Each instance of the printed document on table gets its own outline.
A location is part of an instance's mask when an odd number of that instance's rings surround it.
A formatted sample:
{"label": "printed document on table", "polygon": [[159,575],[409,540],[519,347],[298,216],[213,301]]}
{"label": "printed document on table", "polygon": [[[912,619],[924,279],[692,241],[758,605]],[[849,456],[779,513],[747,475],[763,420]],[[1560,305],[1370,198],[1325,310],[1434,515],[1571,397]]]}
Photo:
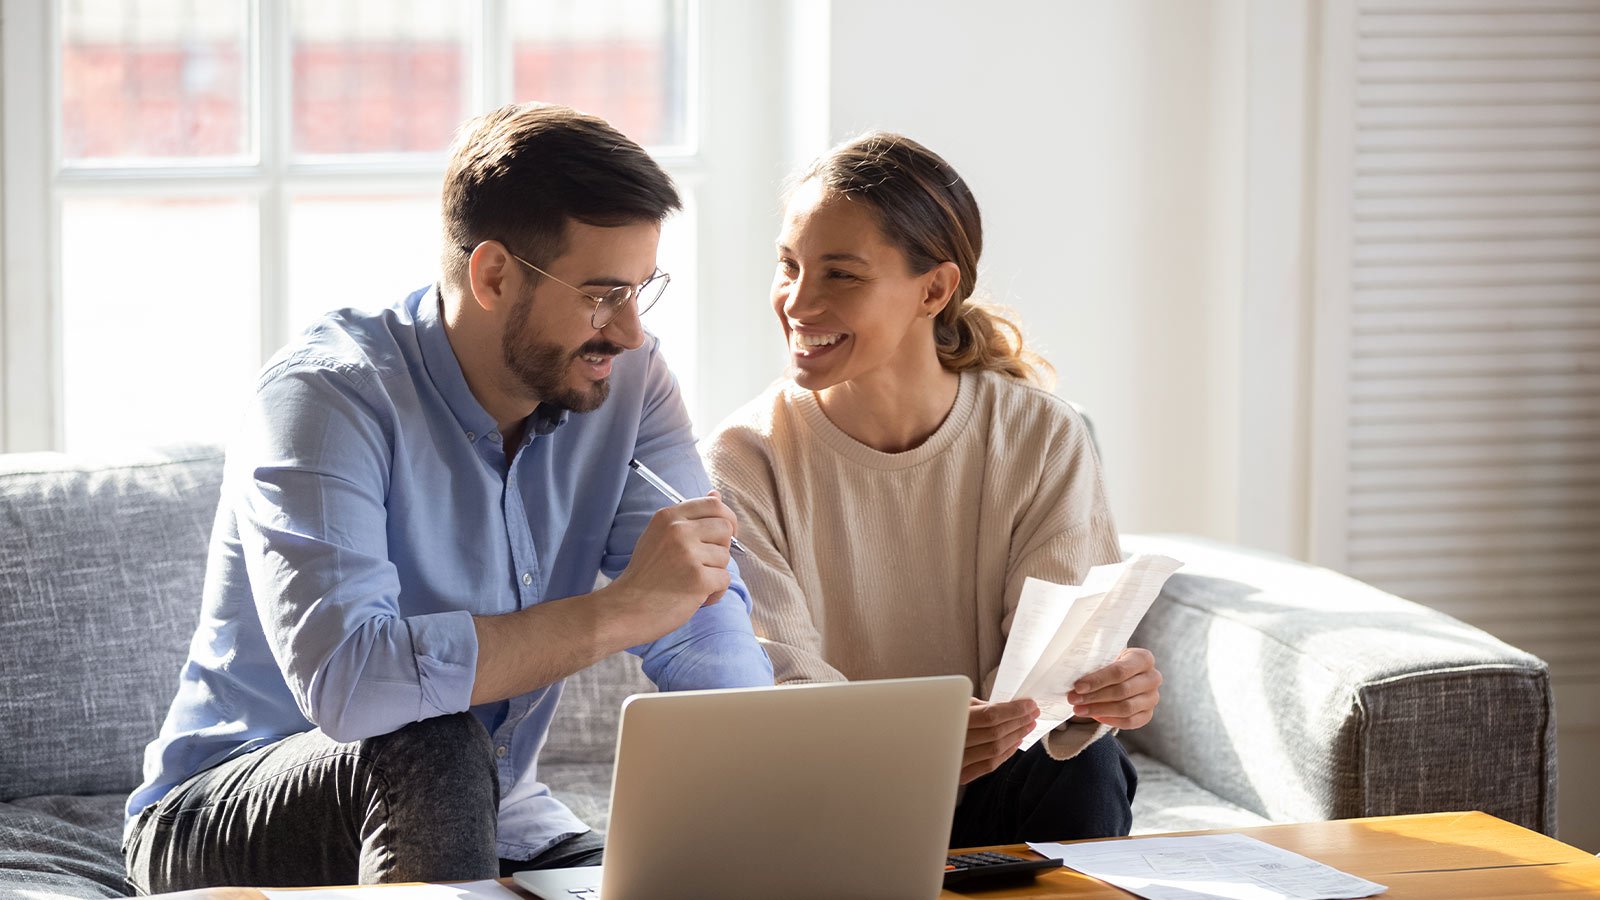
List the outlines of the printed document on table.
{"label": "printed document on table", "polygon": [[1231,900],[1347,900],[1383,893],[1387,886],[1348,874],[1298,854],[1240,834],[1223,834],[1071,844],[1029,843],[1028,847],[1048,857],[1061,859],[1066,866],[1149,900],[1200,900],[1205,897]]}
{"label": "printed document on table", "polygon": [[269,900],[523,900],[522,896],[493,880],[483,880],[474,882],[443,884],[371,885],[347,888],[280,890],[261,890],[262,894]]}
{"label": "printed document on table", "polygon": [[1179,561],[1160,555],[1139,555],[1120,563],[1093,567],[1079,586],[1061,585],[1033,578],[1026,579],[1012,622],[990,699],[996,702],[1029,697],[1038,703],[1041,713],[1036,727],[1021,744],[1024,750],[1074,714],[1065,696],[1079,678],[1114,662],[1168,577],[1183,565]]}

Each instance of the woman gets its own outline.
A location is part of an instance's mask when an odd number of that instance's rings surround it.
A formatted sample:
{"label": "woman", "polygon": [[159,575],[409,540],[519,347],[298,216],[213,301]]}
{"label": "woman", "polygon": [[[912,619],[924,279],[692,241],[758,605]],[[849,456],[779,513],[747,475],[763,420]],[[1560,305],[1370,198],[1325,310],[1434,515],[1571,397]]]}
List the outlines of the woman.
{"label": "woman", "polygon": [[[1029,383],[1040,376],[1015,327],[972,298],[982,241],[978,205],[963,180],[937,155],[903,136],[875,132],[838,147],[803,174],[790,193],[778,247],[771,301],[789,344],[791,374],[725,421],[707,442],[711,477],[740,520],[741,568],[752,592],[756,625],[781,683],[963,673],[987,696],[1025,577],[1080,584],[1089,567],[1121,559],[1088,427],[1066,403]],[[1034,701],[972,702],[952,847],[1128,834],[1136,775],[1110,729],[1140,727],[1152,717],[1161,678],[1148,651],[1135,649],[1078,683],[1069,698],[1077,715],[1024,753],[1015,752],[1038,718]]]}

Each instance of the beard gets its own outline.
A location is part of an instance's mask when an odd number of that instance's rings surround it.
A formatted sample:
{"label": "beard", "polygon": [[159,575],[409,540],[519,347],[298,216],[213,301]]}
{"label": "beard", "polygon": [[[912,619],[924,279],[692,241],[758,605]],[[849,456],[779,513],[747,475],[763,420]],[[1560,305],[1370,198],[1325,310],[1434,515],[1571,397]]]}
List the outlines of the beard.
{"label": "beard", "polygon": [[530,325],[529,309],[533,301],[531,289],[519,298],[511,319],[514,324],[502,334],[502,352],[505,364],[520,385],[544,403],[575,413],[589,412],[601,406],[609,394],[609,377],[594,382],[586,388],[573,388],[566,383],[572,366],[581,356],[598,354],[616,356],[626,349],[601,338],[592,339],[571,352],[557,344],[540,340]]}

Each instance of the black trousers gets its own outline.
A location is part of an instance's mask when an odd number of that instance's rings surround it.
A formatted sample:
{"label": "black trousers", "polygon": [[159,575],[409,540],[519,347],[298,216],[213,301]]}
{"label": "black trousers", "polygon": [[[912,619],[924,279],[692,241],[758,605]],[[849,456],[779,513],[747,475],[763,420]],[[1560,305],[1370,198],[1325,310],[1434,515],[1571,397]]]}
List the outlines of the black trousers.
{"label": "black trousers", "polygon": [[1037,841],[1058,841],[1128,835],[1132,824],[1131,805],[1137,786],[1137,773],[1116,737],[1106,735],[1071,759],[1057,762],[1046,753],[1042,740],[1027,751],[1014,755],[993,772],[970,782],[954,816],[950,847],[958,848]]}

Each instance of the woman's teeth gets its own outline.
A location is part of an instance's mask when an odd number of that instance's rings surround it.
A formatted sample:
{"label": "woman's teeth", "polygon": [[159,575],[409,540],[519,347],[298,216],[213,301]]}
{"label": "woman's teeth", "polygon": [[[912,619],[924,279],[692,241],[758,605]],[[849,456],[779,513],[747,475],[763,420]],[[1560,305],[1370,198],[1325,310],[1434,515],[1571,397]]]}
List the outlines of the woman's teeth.
{"label": "woman's teeth", "polygon": [[800,348],[810,348],[831,345],[839,341],[844,335],[840,334],[831,334],[819,335],[794,333],[794,343]]}

